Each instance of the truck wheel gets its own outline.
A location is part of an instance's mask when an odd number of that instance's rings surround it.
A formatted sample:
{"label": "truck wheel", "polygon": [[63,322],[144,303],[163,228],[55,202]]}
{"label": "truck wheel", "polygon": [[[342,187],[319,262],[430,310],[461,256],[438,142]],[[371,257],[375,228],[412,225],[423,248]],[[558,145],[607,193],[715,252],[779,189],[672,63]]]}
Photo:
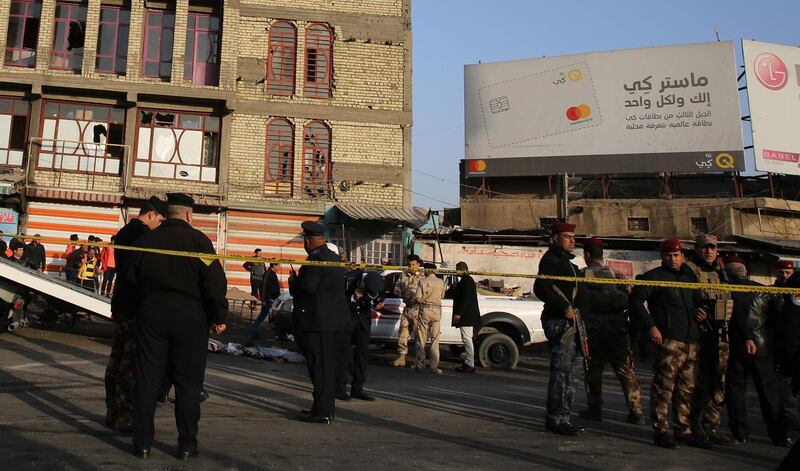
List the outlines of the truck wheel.
{"label": "truck wheel", "polygon": [[46,329],[50,329],[54,327],[57,323],[59,314],[56,310],[48,309],[41,313],[39,317],[40,326]]}
{"label": "truck wheel", "polygon": [[519,359],[519,351],[515,342],[507,335],[500,333],[493,333],[483,338],[480,342],[478,350],[478,358],[481,365],[488,368],[509,369],[515,368]]}

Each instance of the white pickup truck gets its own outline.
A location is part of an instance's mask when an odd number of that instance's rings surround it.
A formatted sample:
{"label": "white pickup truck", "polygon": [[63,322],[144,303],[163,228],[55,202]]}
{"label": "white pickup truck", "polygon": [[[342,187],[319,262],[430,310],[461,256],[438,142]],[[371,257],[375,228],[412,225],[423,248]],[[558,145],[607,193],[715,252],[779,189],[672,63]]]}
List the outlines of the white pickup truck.
{"label": "white pickup truck", "polygon": [[[499,296],[489,296],[478,294],[482,325],[477,337],[476,361],[485,367],[500,368],[515,368],[519,358],[519,349],[524,345],[546,341],[540,319],[543,304],[540,300]],[[379,344],[393,344],[397,342],[401,315],[405,303],[393,293],[394,284],[400,275],[400,271],[387,271],[382,273],[386,282],[384,307],[380,311],[372,310],[371,342]],[[460,331],[451,325],[453,300],[446,297],[442,304],[442,311],[440,345],[461,345]],[[286,322],[276,322],[278,318],[291,314],[291,298],[284,297],[274,303],[269,317],[273,326],[279,323],[285,326]],[[447,289],[456,281],[454,276],[446,276],[445,281]]]}

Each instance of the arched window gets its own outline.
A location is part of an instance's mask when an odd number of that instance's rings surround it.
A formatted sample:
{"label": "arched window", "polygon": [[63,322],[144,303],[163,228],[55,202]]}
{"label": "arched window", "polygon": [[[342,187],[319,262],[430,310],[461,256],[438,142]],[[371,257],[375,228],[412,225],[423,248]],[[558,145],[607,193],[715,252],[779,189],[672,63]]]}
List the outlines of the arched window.
{"label": "arched window", "polygon": [[287,196],[292,196],[293,165],[294,161],[294,127],[287,119],[277,118],[270,121],[267,127],[267,135],[264,191],[266,195]]}
{"label": "arched window", "polygon": [[295,88],[295,73],[297,34],[296,29],[292,23],[285,21],[276,21],[271,25],[269,33],[269,45],[266,80],[267,84],[267,93],[275,95],[293,95]]}
{"label": "arched window", "polygon": [[303,140],[303,162],[302,185],[303,196],[311,198],[328,198],[330,194],[330,164],[331,132],[329,127],[320,121],[312,121],[305,126]]}
{"label": "arched window", "polygon": [[330,98],[333,72],[332,55],[333,34],[327,24],[315,23],[309,26],[306,31],[306,53],[304,94],[309,97],[318,98]]}

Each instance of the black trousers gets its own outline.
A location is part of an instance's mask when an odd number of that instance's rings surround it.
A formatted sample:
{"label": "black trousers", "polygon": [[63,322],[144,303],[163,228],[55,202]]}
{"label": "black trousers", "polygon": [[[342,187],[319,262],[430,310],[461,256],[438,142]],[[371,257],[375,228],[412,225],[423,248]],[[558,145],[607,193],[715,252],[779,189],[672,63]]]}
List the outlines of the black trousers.
{"label": "black trousers", "polygon": [[188,449],[197,446],[198,423],[200,418],[200,394],[203,383],[207,353],[208,327],[205,314],[201,312],[140,312],[138,320],[138,330],[136,365],[136,392],[134,412],[134,445],[137,449],[150,448],[154,437],[154,416],[157,400],[166,376],[175,386],[175,419],[179,435],[178,442],[180,449]]}
{"label": "black trousers", "polygon": [[751,376],[757,392],[762,415],[771,439],[782,441],[787,438],[787,425],[784,414],[780,383],[780,379],[775,369],[775,363],[773,355],[769,353],[760,352],[755,356],[750,356],[737,345],[737,349],[732,348],[727,370],[726,383],[726,398],[730,429],[739,438],[746,438],[750,430],[747,421],[746,398],[747,375]]}
{"label": "black trousers", "polygon": [[337,393],[346,393],[347,389],[348,378],[352,376],[351,393],[362,393],[366,378],[367,362],[368,356],[370,333],[366,331],[360,326],[356,326],[350,335],[343,338],[344,344],[340,353],[339,362],[337,369]]}
{"label": "black trousers", "polygon": [[306,332],[302,334],[303,338],[302,342],[310,378],[313,386],[313,403],[310,416],[318,417],[332,417],[335,412],[335,402],[337,367],[344,332]]}
{"label": "black trousers", "polygon": [[602,406],[602,389],[603,373],[606,365],[610,364],[622,387],[628,408],[639,415],[643,413],[641,405],[640,388],[637,375],[633,366],[632,357],[629,346],[629,337],[627,332],[623,330],[615,331],[602,331],[588,330],[590,358],[588,362],[588,371],[586,375],[587,399],[589,409],[601,410]]}

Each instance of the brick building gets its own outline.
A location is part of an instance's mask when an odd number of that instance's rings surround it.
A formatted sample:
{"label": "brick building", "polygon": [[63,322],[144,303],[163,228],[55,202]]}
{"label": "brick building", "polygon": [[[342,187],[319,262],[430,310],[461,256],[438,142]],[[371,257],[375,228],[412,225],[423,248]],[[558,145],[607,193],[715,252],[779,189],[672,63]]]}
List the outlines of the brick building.
{"label": "brick building", "polygon": [[[410,0],[223,0],[0,0],[0,50],[5,51],[0,73],[0,189],[9,194],[0,198],[5,223],[18,214],[19,231],[62,237],[71,233],[98,235],[107,240],[145,198],[175,190],[190,193],[200,205],[195,220],[224,253],[251,254],[257,246],[268,256],[303,257],[304,251],[297,237],[299,220],[321,217],[337,204],[410,208],[411,45]],[[231,285],[247,286],[247,275],[237,262],[226,267]],[[59,270],[61,247],[48,244],[50,269]]]}

